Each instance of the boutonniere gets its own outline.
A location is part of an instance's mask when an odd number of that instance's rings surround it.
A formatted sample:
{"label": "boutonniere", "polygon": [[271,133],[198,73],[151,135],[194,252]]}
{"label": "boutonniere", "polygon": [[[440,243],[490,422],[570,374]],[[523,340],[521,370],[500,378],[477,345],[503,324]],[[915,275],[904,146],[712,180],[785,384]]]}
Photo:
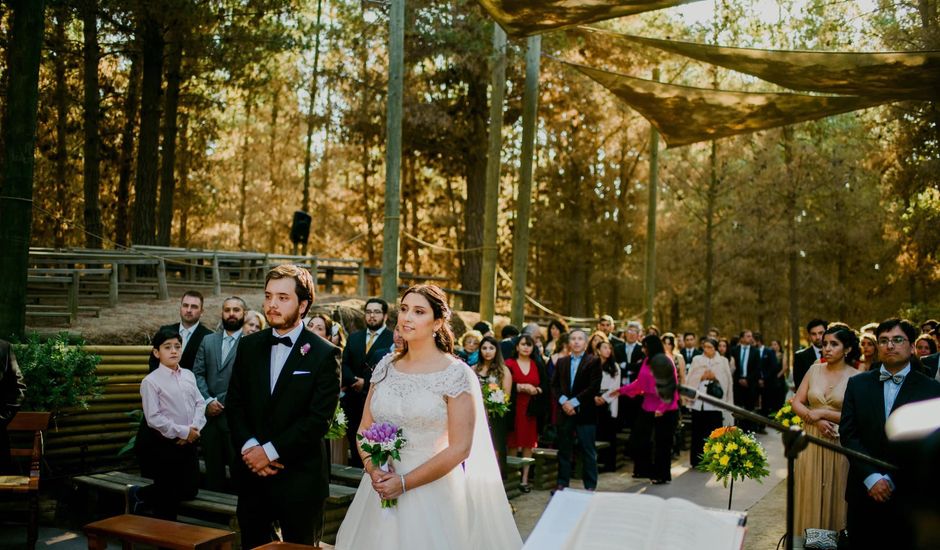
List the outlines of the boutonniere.
{"label": "boutonniere", "polygon": [[304,356],[309,352],[311,347],[309,343],[305,343],[300,349],[301,355]]}

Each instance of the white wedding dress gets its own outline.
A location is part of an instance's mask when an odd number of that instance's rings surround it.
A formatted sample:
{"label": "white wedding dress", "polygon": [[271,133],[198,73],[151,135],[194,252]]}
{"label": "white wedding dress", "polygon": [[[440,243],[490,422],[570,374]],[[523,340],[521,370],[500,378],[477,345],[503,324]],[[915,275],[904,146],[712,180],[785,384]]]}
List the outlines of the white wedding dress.
{"label": "white wedding dress", "polygon": [[336,550],[519,550],[522,544],[503,486],[488,429],[478,380],[471,368],[456,358],[444,371],[424,374],[407,374],[395,370],[390,353],[375,368],[372,378],[373,389],[371,412],[376,423],[387,422],[400,427],[407,442],[394,466],[396,473],[407,474],[448,446],[448,420],[445,396],[454,397],[466,392],[473,396],[476,418],[472,448],[468,459],[440,479],[408,491],[399,497],[397,507],[381,510],[379,497],[372,487],[370,475],[364,476],[338,533]]}

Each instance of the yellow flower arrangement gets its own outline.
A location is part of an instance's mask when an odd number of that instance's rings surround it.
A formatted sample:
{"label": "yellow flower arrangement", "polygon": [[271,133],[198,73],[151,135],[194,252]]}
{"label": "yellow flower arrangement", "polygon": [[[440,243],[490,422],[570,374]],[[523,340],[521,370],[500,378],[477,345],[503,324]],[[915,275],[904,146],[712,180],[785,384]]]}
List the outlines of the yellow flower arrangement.
{"label": "yellow flower arrangement", "polygon": [[775,413],[772,418],[776,421],[780,423],[785,427],[796,426],[801,426],[803,422],[801,417],[798,416],[793,410],[792,403],[789,401]]}
{"label": "yellow flower arrangement", "polygon": [[745,433],[735,427],[724,427],[713,431],[704,445],[702,460],[697,467],[700,470],[713,473],[726,487],[729,480],[750,478],[759,481],[768,475],[766,452],[762,446],[751,434]]}

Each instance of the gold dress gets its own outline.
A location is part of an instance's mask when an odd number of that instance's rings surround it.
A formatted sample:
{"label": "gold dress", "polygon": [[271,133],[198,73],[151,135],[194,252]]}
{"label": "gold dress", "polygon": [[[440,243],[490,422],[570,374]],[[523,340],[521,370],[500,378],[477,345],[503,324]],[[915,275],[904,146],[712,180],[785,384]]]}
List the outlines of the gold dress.
{"label": "gold dress", "polygon": [[[818,528],[838,531],[845,528],[847,507],[844,498],[849,465],[845,457],[825,448],[811,444],[798,457],[795,467],[795,535],[802,536],[805,528]],[[825,409],[841,412],[843,401],[848,379],[858,372],[848,368],[841,380],[830,388],[822,371],[826,368],[824,362],[812,365],[806,376],[808,380],[807,406],[812,410]],[[807,434],[830,440],[814,425],[808,425],[804,427]]]}

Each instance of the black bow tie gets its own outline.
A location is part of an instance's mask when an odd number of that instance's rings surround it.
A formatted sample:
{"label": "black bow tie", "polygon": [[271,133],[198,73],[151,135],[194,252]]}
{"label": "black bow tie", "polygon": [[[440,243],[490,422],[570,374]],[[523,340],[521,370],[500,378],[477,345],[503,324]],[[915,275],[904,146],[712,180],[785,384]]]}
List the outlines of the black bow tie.
{"label": "black bow tie", "polygon": [[270,345],[275,346],[281,344],[285,345],[292,348],[293,343],[291,339],[287,336],[282,337],[278,337],[272,334],[270,340]]}

